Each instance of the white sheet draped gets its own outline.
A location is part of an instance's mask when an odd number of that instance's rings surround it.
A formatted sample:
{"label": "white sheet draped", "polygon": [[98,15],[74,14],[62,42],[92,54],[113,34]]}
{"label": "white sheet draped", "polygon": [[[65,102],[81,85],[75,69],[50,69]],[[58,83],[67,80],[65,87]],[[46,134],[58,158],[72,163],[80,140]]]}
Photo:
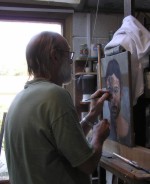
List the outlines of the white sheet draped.
{"label": "white sheet draped", "polygon": [[131,53],[131,62],[132,80],[132,89],[133,105],[135,105],[137,101],[138,97],[142,95],[144,91],[144,84],[143,69],[148,66],[149,61],[150,47],[150,32],[134,17],[130,15],[124,18],[121,27],[115,32],[111,41],[106,45],[104,49],[104,53],[105,53],[110,49],[119,45],[121,45],[123,48]]}

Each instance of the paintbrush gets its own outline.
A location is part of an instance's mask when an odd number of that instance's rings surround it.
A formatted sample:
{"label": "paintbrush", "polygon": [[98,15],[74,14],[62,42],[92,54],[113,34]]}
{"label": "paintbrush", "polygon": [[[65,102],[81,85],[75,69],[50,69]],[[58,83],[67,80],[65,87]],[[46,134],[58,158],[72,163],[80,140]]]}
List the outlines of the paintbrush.
{"label": "paintbrush", "polygon": [[[103,91],[103,95],[105,93],[109,93],[109,95],[108,99],[109,101],[112,96],[111,93],[107,90],[108,91]],[[83,101],[91,101],[89,100],[100,98],[102,96],[96,96],[98,97],[89,98]]]}
{"label": "paintbrush", "polygon": [[128,164],[136,168],[137,169],[145,171],[146,173],[150,174],[150,170],[148,170],[138,165],[137,162],[129,160],[128,159],[121,156],[115,153],[112,154],[114,155],[122,160]]}

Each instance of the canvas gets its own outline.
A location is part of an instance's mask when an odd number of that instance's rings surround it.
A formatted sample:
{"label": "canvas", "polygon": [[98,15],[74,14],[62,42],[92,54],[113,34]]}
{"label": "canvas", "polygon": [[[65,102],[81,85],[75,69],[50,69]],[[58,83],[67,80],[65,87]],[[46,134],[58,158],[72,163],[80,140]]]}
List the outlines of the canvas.
{"label": "canvas", "polygon": [[131,147],[132,146],[134,145],[134,138],[132,110],[132,100],[131,93],[132,89],[130,77],[131,77],[130,57],[130,53],[126,51],[115,55],[109,56],[106,57],[101,59],[101,81],[101,85],[103,89],[107,89],[109,90],[111,94],[111,98],[109,101],[105,101],[103,108],[103,118],[109,119],[110,123],[110,132],[109,139]]}

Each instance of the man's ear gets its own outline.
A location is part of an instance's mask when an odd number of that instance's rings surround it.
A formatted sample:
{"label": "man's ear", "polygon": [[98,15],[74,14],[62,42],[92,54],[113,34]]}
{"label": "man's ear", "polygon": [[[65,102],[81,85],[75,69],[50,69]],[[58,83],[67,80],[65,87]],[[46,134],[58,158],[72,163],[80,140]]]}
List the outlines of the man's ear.
{"label": "man's ear", "polygon": [[51,58],[53,63],[56,64],[59,62],[58,54],[57,54],[56,50],[53,49],[51,52]]}

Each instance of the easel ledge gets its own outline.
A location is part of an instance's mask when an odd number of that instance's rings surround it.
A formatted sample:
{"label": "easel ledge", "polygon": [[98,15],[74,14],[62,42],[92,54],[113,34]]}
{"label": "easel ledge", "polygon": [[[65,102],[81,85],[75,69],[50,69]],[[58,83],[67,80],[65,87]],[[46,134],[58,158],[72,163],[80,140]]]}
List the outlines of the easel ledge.
{"label": "easel ledge", "polygon": [[[133,167],[116,157],[108,158],[102,155],[99,165],[103,168],[124,181],[134,184],[140,184],[142,181],[142,184],[146,184],[150,183],[150,174],[148,174],[145,172],[141,170],[139,170]],[[114,152],[130,160],[133,160],[137,162],[140,166],[149,170],[150,170],[150,151],[149,149],[137,146],[135,147],[128,147],[120,144],[114,141],[108,140],[106,140],[103,147],[103,151],[105,152],[112,153]]]}

